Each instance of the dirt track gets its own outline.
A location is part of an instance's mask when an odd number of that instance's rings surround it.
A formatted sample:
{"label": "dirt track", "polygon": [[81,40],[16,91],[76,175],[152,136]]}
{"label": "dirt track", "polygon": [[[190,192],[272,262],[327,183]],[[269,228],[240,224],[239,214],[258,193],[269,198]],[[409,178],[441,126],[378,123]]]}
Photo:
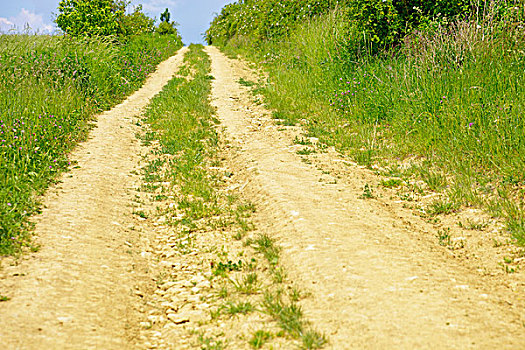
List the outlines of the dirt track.
{"label": "dirt track", "polygon": [[[246,195],[254,199],[258,205],[257,226],[277,239],[282,246],[286,266],[293,280],[313,295],[303,303],[309,319],[328,336],[333,349],[358,348],[384,349],[389,348],[525,348],[523,302],[511,289],[501,286],[497,279],[484,278],[443,254],[436,241],[433,247],[424,245],[419,231],[400,228],[400,220],[383,208],[358,197],[362,194],[363,182],[358,169],[348,172],[342,184],[324,180],[322,171],[304,163],[292,145],[292,139],[278,130],[266,111],[252,102],[253,97],[238,84],[240,78],[254,78],[241,62],[228,59],[214,47],[206,49],[212,58],[212,74],[214,78],[213,101],[227,134],[241,150],[237,161],[239,168],[246,168]],[[323,156],[335,160],[334,153]]]}
{"label": "dirt track", "polygon": [[[215,48],[207,47],[212,60],[213,89],[211,99],[232,146],[228,158],[237,182],[244,183],[242,195],[257,203],[256,227],[276,238],[283,249],[283,263],[291,280],[311,295],[301,302],[308,320],[326,335],[332,349],[493,348],[514,349],[525,348],[524,282],[522,273],[517,275],[511,288],[503,277],[481,275],[471,265],[450,258],[432,237],[425,237],[425,223],[414,218],[409,229],[395,210],[375,201],[361,199],[366,172],[356,167],[347,167],[333,151],[316,156],[344,176],[339,179],[302,160],[292,143],[297,127],[281,131],[263,107],[255,104],[250,91],[238,83],[240,78],[255,80],[255,74],[240,61],[228,59]],[[13,266],[4,266],[0,273],[0,289],[10,291],[11,300],[0,304],[0,344],[7,349],[102,349],[135,348],[141,319],[141,298],[134,293],[137,285],[151,283],[147,262],[136,257],[138,233],[132,229],[130,189],[136,187],[140,178],[131,175],[140,160],[140,147],[135,137],[136,128],[131,120],[167,82],[182,62],[184,49],[171,59],[163,63],[142,89],[114,109],[101,115],[89,141],[83,143],[72,156],[80,166],[65,175],[61,184],[50,190],[45,199],[46,209],[36,219],[36,239],[42,248]]]}
{"label": "dirt track", "polygon": [[61,184],[50,190],[44,201],[45,209],[36,219],[35,240],[42,245],[40,251],[27,257],[16,266],[7,266],[1,270],[0,289],[10,291],[11,300],[0,304],[0,341],[2,349],[118,349],[129,349],[136,333],[139,298],[132,293],[132,287],[147,277],[133,266],[136,262],[125,252],[130,249],[126,242],[134,241],[135,232],[129,229],[132,224],[129,191],[136,184],[138,177],[131,176],[132,170],[136,168],[140,155],[138,142],[135,137],[136,128],[131,121],[162,88],[171,78],[181,63],[185,49],[181,49],[177,55],[162,63],[141,89],[110,111],[98,116],[97,127],[91,132],[90,139],[79,147],[71,156],[81,166],[64,175]]}

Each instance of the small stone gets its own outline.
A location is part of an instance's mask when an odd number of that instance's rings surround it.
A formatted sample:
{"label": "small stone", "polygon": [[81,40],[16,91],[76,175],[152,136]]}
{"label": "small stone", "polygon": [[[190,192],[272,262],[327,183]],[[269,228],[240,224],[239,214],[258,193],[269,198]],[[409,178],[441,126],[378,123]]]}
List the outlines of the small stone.
{"label": "small stone", "polygon": [[171,267],[173,266],[173,262],[164,260],[162,261],[160,261],[159,265],[162,267]]}
{"label": "small stone", "polygon": [[211,304],[206,303],[202,303],[202,304],[197,305],[197,309],[201,310],[205,310],[209,309],[210,305]]}
{"label": "small stone", "polygon": [[177,284],[178,283],[170,281],[172,282],[167,282],[161,285],[160,288],[163,290],[167,290],[177,285]]}
{"label": "small stone", "polygon": [[171,309],[178,310],[178,304],[176,302],[170,301],[165,301],[161,303],[161,306],[165,308]]}
{"label": "small stone", "polygon": [[467,285],[457,285],[453,288],[461,290],[465,290],[469,289],[469,286]]}
{"label": "small stone", "polygon": [[175,286],[165,291],[165,294],[175,297],[180,295],[184,292],[177,286]]}
{"label": "small stone", "polygon": [[195,295],[197,294],[188,296],[187,301],[191,303],[199,303],[200,301],[200,295]]}
{"label": "small stone", "polygon": [[149,321],[153,324],[155,324],[159,322],[159,316],[153,315],[151,315],[147,317]]}
{"label": "small stone", "polygon": [[72,321],[74,319],[71,317],[57,317],[58,320],[60,324],[68,323]]}
{"label": "small stone", "polygon": [[211,282],[209,280],[206,280],[202,281],[196,285],[198,287],[202,289],[203,288],[210,288],[211,286]]}
{"label": "small stone", "polygon": [[167,315],[167,316],[169,320],[176,324],[182,324],[190,322],[190,318],[184,315],[179,315],[172,313],[170,314]]}
{"label": "small stone", "polygon": [[140,326],[145,329],[148,329],[152,327],[151,323],[149,322],[140,322]]}

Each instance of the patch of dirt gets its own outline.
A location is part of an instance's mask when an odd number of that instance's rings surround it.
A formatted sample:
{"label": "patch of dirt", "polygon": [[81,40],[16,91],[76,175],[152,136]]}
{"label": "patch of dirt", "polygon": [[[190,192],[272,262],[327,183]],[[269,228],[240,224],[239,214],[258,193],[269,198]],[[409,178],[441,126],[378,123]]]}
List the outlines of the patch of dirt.
{"label": "patch of dirt", "polygon": [[498,260],[497,252],[489,247],[491,235],[503,237],[497,232],[467,241],[465,247],[458,249],[440,245],[435,226],[415,215],[401,203],[391,200],[387,190],[378,190],[379,198],[366,198],[363,194],[366,183],[377,189],[380,177],[347,161],[332,150],[306,157],[297,155],[298,146],[292,144],[295,136],[301,134],[300,128],[277,126],[263,107],[254,103],[251,90],[238,84],[240,78],[256,81],[258,76],[241,61],[229,59],[212,46],[207,51],[211,57],[213,81],[212,99],[227,136],[240,151],[235,154],[232,165],[239,182],[246,181],[243,193],[257,203],[256,226],[278,240],[283,249],[283,262],[293,282],[312,295],[302,301],[308,319],[328,336],[331,349],[354,348],[520,348],[525,346],[525,282],[523,273],[505,274],[494,261]]}
{"label": "patch of dirt", "polygon": [[139,128],[131,122],[171,78],[181,64],[186,49],[181,49],[177,54],[159,65],[156,72],[151,75],[141,89],[113,109],[98,116],[95,129],[91,132],[89,140],[80,145],[71,155],[71,159],[78,160],[78,167],[63,175],[60,183],[49,190],[44,199],[44,211],[35,218],[35,240],[41,249],[18,260],[4,258],[0,272],[0,290],[11,299],[0,303],[0,341],[2,349],[130,349],[137,341],[141,297],[133,292],[137,284],[147,283],[147,261],[136,253],[140,236],[133,228],[130,204],[130,190],[141,180],[132,174],[139,160],[140,147],[134,135]]}
{"label": "patch of dirt", "polygon": [[[225,348],[238,349],[251,349],[247,342],[258,329],[271,330],[275,335],[279,330],[267,314],[255,312],[228,315],[223,307],[229,303],[248,302],[258,309],[262,295],[262,285],[267,284],[263,271],[267,269],[261,256],[256,259],[250,248],[245,246],[242,240],[234,240],[235,229],[229,225],[220,229],[200,229],[188,234],[183,225],[173,225],[172,220],[176,215],[176,192],[167,181],[154,192],[137,192],[136,200],[140,202],[140,209],[147,213],[147,219],[138,219],[135,228],[141,235],[142,256],[147,259],[150,283],[137,288],[137,293],[143,296],[142,305],[143,316],[140,322],[140,348],[149,349],[199,349],[206,344],[210,346],[220,344]],[[231,281],[241,281],[244,276],[242,271],[230,271],[226,280],[213,276],[213,266],[226,261],[237,262],[242,261],[245,268],[249,263],[253,264],[253,272],[257,273],[261,289],[249,295],[237,293]],[[240,185],[229,178],[225,178],[221,191],[233,194]],[[290,340],[279,338],[272,342],[273,349],[287,349],[291,347]],[[157,193],[167,195],[167,199],[159,201],[153,199]],[[148,158],[161,159],[153,152],[148,152]],[[221,168],[221,172],[226,172],[227,168]]]}

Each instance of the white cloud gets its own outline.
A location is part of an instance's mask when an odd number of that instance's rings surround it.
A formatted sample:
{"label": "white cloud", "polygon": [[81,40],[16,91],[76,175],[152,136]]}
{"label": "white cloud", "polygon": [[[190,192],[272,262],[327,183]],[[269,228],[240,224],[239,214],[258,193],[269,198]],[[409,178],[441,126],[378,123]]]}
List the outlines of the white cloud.
{"label": "white cloud", "polygon": [[15,24],[14,23],[5,18],[1,17],[0,18],[0,27],[4,28],[2,27],[6,26],[7,27],[11,27]]}
{"label": "white cloud", "polygon": [[27,27],[31,33],[36,32],[42,34],[48,34],[52,33],[55,29],[53,25],[44,22],[43,17],[41,14],[32,13],[24,8],[22,8],[20,14],[8,18],[0,17],[0,32],[8,32],[12,31],[19,32],[23,32]]}

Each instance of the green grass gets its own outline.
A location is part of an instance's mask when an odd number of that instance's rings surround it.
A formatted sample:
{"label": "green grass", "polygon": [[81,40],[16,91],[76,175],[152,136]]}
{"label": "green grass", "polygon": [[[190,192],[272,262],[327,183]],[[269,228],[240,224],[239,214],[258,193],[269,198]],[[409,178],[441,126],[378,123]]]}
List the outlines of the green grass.
{"label": "green grass", "polygon": [[439,192],[446,188],[447,182],[446,178],[440,173],[434,172],[428,168],[424,167],[419,168],[420,174],[422,179],[427,185],[430,190],[437,192]]}
{"label": "green grass", "polygon": [[312,145],[312,142],[307,138],[302,137],[300,138],[296,136],[294,139],[294,144],[309,146]]}
{"label": "green grass", "polygon": [[458,226],[465,229],[469,230],[473,230],[482,231],[486,229],[488,227],[489,223],[485,221],[475,221],[468,219],[467,218],[466,222],[458,222]]}
{"label": "green grass", "polygon": [[[168,163],[162,165],[168,169],[164,172],[152,162],[147,168],[145,174],[145,181],[156,181],[160,179],[170,182],[180,190],[176,197],[178,210],[183,210],[183,218],[175,221],[174,225],[185,225],[189,227],[190,232],[201,228],[202,219],[211,218],[223,213],[221,201],[221,196],[217,193],[216,188],[220,180],[217,176],[209,173],[207,168],[214,160],[219,142],[217,133],[213,126],[217,123],[212,116],[213,110],[208,101],[211,77],[209,75],[210,63],[209,59],[200,46],[192,45],[184,59],[185,67],[191,67],[195,72],[194,76],[189,79],[175,78],[170,81],[167,86],[152,102],[146,112],[146,120],[160,142],[160,154],[175,155]],[[216,226],[227,225],[232,219],[215,222]]]}
{"label": "green grass", "polygon": [[302,149],[297,151],[296,153],[299,155],[310,155],[317,152],[315,150],[311,148],[306,147]]}
{"label": "green grass", "polygon": [[264,255],[268,262],[273,266],[277,265],[279,261],[280,247],[276,246],[273,240],[266,234],[259,234],[257,238],[249,241],[247,243],[252,245],[253,248],[258,252]]}
{"label": "green grass", "polygon": [[447,200],[435,200],[428,206],[427,210],[427,214],[431,215],[450,214],[457,211],[459,207],[458,203]]}
{"label": "green grass", "polygon": [[117,43],[102,39],[74,39],[67,37],[27,35],[0,35],[0,255],[16,253],[22,247],[29,244],[28,218],[40,209],[36,199],[57,176],[71,165],[67,155],[78,142],[84,140],[90,127],[89,123],[95,113],[111,107],[140,86],[160,61],[175,53],[183,45],[180,41],[154,35],[131,37],[125,42]]}
{"label": "green grass", "polygon": [[239,82],[240,85],[247,87],[251,87],[256,85],[256,83],[245,79],[241,77],[238,82]]}
{"label": "green grass", "polygon": [[403,185],[404,181],[400,179],[386,179],[388,180],[383,180],[381,181],[381,185],[386,188],[395,188],[399,187]]}
{"label": "green grass", "polygon": [[225,312],[230,315],[242,314],[245,315],[253,311],[254,311],[254,306],[249,302],[245,302],[241,301],[237,303],[236,303],[229,301],[224,307],[224,312]]}
{"label": "green grass", "polygon": [[[341,47],[353,47],[350,41],[341,46],[341,41],[354,39],[346,34],[340,13],[335,12],[307,21],[291,30],[283,40],[258,40],[239,34],[227,42],[219,42],[226,52],[240,54],[262,65],[269,75],[268,83],[260,89],[266,105],[274,111],[274,117],[286,124],[293,124],[304,118],[308,134],[352,157],[358,164],[371,168],[378,163],[396,166],[405,162],[420,170],[414,175],[426,183],[429,190],[439,192],[449,188],[456,192],[454,200],[461,204],[481,207],[506,220],[508,229],[515,242],[525,245],[525,227],[522,209],[517,211],[505,202],[513,203],[517,208],[523,208],[523,196],[519,193],[525,181],[525,83],[523,26],[514,26],[512,21],[491,22],[486,18],[479,18],[477,22],[460,21],[450,28],[432,26],[412,34],[398,49],[384,54],[352,56]],[[503,187],[508,188],[508,198],[501,197],[497,189]]]}
{"label": "green grass", "polygon": [[365,185],[363,189],[363,193],[358,197],[361,199],[373,199],[377,197],[373,194],[373,191],[370,185],[366,184]]}
{"label": "green grass", "polygon": [[251,294],[257,294],[260,289],[260,284],[258,280],[258,276],[256,272],[252,272],[242,276],[240,279],[236,280],[232,279],[231,282],[236,290],[237,291],[242,294],[250,295]]}
{"label": "green grass", "polygon": [[294,302],[288,302],[283,299],[282,293],[278,292],[269,292],[265,294],[262,306],[266,312],[276,320],[283,331],[287,332],[292,338],[300,339],[302,344],[301,348],[306,349],[318,349],[323,347],[327,342],[323,335],[312,329],[310,329],[304,319],[302,308]]}
{"label": "green grass", "polygon": [[253,347],[255,349],[260,349],[266,342],[272,338],[272,334],[269,332],[263,330],[259,330],[254,333],[253,338],[249,341],[249,345]]}
{"label": "green grass", "polygon": [[222,341],[221,340],[217,340],[213,337],[207,337],[201,334],[200,336],[199,334],[199,340],[201,344],[201,349],[204,350],[221,350],[225,349],[226,344]]}

